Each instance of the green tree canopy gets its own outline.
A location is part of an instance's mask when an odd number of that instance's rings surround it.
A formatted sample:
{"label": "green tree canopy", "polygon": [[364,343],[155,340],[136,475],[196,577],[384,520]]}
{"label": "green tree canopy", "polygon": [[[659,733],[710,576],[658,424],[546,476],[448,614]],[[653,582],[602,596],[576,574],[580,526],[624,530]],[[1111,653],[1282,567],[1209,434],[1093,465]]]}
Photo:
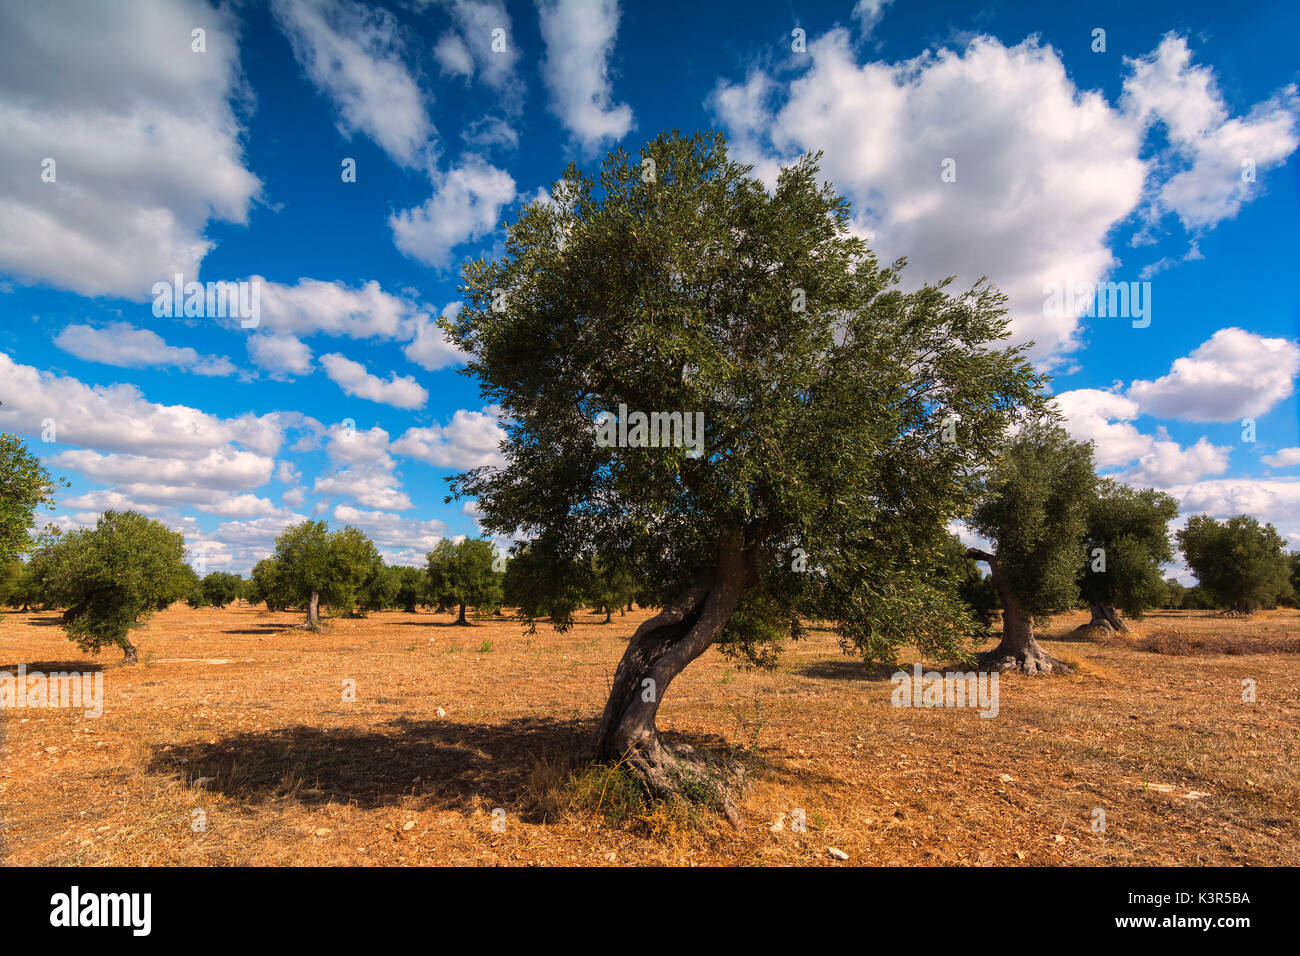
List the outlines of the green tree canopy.
{"label": "green tree canopy", "polygon": [[494,610],[500,606],[502,599],[502,572],[496,571],[497,553],[495,546],[486,539],[464,539],[457,544],[444,537],[427,556],[428,591],[431,601],[441,608],[459,608],[457,624],[468,625],[466,606]]}
{"label": "green tree canopy", "polygon": [[985,482],[983,494],[972,514],[971,527],[994,544],[994,552],[973,548],[967,552],[972,558],[987,562],[1003,609],[1003,637],[997,648],[981,656],[981,663],[1001,667],[1018,667],[1029,673],[1069,672],[1070,668],[1041,649],[1033,635],[1033,619],[1074,605],[1078,598],[1078,568],[1083,555],[1089,508],[1096,486],[1091,444],[1072,441],[1064,430],[1048,418],[1025,426],[1007,445]]}
{"label": "green tree canopy", "polygon": [[63,619],[64,629],[83,651],[96,653],[105,646],[121,646],[128,664],[138,661],[138,650],[129,638],[130,630],[143,626],[161,602],[181,597],[174,591],[181,576],[185,546],[183,535],[137,513],[106,510],[93,528],[69,532],[32,557],[41,574],[41,593],[48,602],[67,609]]}
{"label": "green tree canopy", "polygon": [[1127,632],[1127,626],[1116,613],[1117,608],[1138,619],[1145,610],[1159,605],[1164,599],[1166,589],[1160,566],[1171,561],[1174,555],[1167,524],[1177,516],[1178,504],[1172,496],[1151,489],[1139,490],[1105,479],[1089,504],[1085,554],[1080,581],[1080,592],[1092,611],[1092,624]]}
{"label": "green tree canopy", "polygon": [[21,439],[10,433],[0,433],[0,564],[28,551],[32,545],[30,535],[36,509],[44,504],[52,504],[54,491],[58,483],[49,476],[37,457],[30,453]]}
{"label": "green tree canopy", "polygon": [[[669,785],[662,768],[673,764],[653,724],[662,693],[680,670],[716,641],[752,661],[797,628],[802,611],[835,621],[847,645],[869,657],[889,657],[903,644],[950,648],[964,611],[956,597],[925,578],[946,538],[945,523],[967,512],[979,472],[1025,407],[1042,405],[1039,383],[1020,349],[999,347],[1007,331],[1003,297],[983,283],[959,295],[932,284],[908,293],[898,288],[901,261],[883,269],[850,227],[849,205],[821,177],[815,155],[782,170],[772,192],[728,156],[724,136],[665,134],[644,146],[640,159],[617,150],[592,177],[571,166],[551,191],[553,203],[531,203],[509,224],[503,258],[464,266],[461,312],[443,325],[468,358],[466,373],[479,379],[483,396],[502,409],[505,467],[475,469],[453,480],[452,495],[477,497],[487,532],[527,537],[558,573],[594,554],[643,570],[666,596],[663,611],[639,627],[619,667],[595,740],[600,757],[629,760],[652,787]],[[804,550],[816,574],[791,570],[795,548]],[[572,621],[572,610],[553,603],[552,622],[562,628]],[[657,443],[638,415],[656,415]]]}
{"label": "green tree canopy", "polygon": [[1290,562],[1283,550],[1284,541],[1271,524],[1262,525],[1253,517],[1239,515],[1220,522],[1207,515],[1193,516],[1177,534],[1179,546],[1200,587],[1213,599],[1217,606],[1241,613],[1251,613],[1259,608],[1273,605],[1291,593]]}

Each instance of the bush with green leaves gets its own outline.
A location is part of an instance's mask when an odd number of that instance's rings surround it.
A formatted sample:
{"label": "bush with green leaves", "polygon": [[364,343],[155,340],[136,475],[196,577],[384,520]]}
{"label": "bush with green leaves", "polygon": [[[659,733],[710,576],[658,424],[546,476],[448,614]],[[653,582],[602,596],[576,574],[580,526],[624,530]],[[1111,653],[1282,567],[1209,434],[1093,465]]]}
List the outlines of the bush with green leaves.
{"label": "bush with green leaves", "polygon": [[[541,575],[564,575],[592,554],[643,571],[663,598],[663,609],[640,625],[616,671],[594,739],[598,758],[632,764],[652,789],[677,790],[676,760],[654,726],[656,713],[675,675],[716,642],[742,661],[763,663],[808,613],[835,623],[846,647],[873,659],[891,658],[901,646],[919,643],[923,652],[957,650],[962,638],[953,621],[970,617],[955,595],[928,579],[950,522],[969,512],[979,476],[1011,425],[1045,405],[1039,380],[1021,349],[1006,347],[1005,298],[985,283],[955,295],[943,283],[902,291],[900,261],[883,267],[853,230],[850,205],[824,180],[814,155],[781,170],[771,189],[729,157],[723,135],[663,133],[633,156],[616,150],[592,176],[571,165],[550,191],[552,202],[527,204],[508,225],[502,257],[463,266],[460,313],[441,320],[485,398],[502,409],[504,467],[474,469],[452,480],[453,496],[477,499],[485,532],[531,539]],[[560,581],[543,589],[554,626],[569,627],[583,596]],[[794,571],[790,556],[798,548],[815,572]]]}
{"label": "bush with green leaves", "polygon": [[428,593],[431,601],[440,609],[458,609],[457,624],[467,626],[466,607],[474,607],[481,611],[494,611],[502,605],[502,573],[496,570],[498,552],[489,540],[465,538],[458,543],[443,538],[427,556]]}
{"label": "bush with green leaves", "polygon": [[1285,542],[1271,524],[1262,524],[1252,516],[1238,515],[1221,522],[1207,515],[1198,515],[1189,519],[1184,528],[1176,533],[1179,546],[1200,587],[1208,594],[1218,607],[1239,613],[1250,613],[1262,607],[1270,607],[1292,594],[1290,559],[1283,550]]}
{"label": "bush with green leaves", "polygon": [[83,651],[95,653],[107,646],[121,647],[127,664],[138,661],[138,650],[130,639],[130,630],[143,626],[160,603],[182,597],[176,590],[185,551],[184,536],[136,512],[104,511],[94,528],[71,531],[32,556],[40,574],[40,592],[46,601],[64,609],[63,628]]}

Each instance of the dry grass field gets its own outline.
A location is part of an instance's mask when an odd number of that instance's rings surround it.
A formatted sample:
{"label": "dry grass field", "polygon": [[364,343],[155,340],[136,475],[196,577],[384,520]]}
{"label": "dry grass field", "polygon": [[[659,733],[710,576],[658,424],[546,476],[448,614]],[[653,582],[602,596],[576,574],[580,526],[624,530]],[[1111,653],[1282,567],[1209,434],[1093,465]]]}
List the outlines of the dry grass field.
{"label": "dry grass field", "polygon": [[[6,864],[623,865],[817,864],[1121,865],[1300,864],[1300,611],[1273,611],[1242,621],[1199,612],[1156,612],[1144,620],[1142,636],[1096,643],[1070,634],[1084,615],[1063,615],[1048,632],[1047,650],[1078,665],[1078,675],[1053,679],[1002,676],[998,717],[984,720],[974,709],[895,709],[889,679],[843,656],[829,632],[791,646],[774,672],[744,672],[711,650],[673,683],[661,711],[660,728],[697,745],[737,749],[750,769],[739,831],[713,812],[639,808],[627,802],[617,775],[565,772],[564,758],[589,732],[626,639],[647,612],[637,611],[605,625],[594,615],[562,637],[542,627],[531,637],[506,618],[454,628],[449,615],[388,613],[335,622],[320,637],[288,629],[299,617],[246,606],[197,611],[177,604],[138,633],[142,664],[123,668],[116,652],[86,658],[65,638],[52,612],[0,617],[0,667],[41,671],[104,668],[105,712],[96,720],[76,710],[13,709],[0,712],[0,858]],[[1256,680],[1256,703],[1242,702],[1242,679]],[[1104,833],[1092,830],[1096,808],[1106,812]],[[808,820],[805,833],[790,828],[798,809]],[[356,702],[344,701],[344,681],[355,681]],[[496,808],[505,810],[503,832],[492,827]]]}

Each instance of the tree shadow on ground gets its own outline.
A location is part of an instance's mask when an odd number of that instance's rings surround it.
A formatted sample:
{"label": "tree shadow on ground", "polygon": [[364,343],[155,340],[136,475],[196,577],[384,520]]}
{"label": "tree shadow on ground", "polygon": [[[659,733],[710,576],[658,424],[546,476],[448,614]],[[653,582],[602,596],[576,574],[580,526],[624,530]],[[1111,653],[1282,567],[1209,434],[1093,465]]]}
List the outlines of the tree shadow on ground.
{"label": "tree shadow on ground", "polygon": [[505,623],[510,619],[471,619],[467,625],[461,625],[457,621],[413,620],[405,620],[385,623],[397,626],[412,626],[446,628],[458,628],[467,629],[471,627],[481,626],[488,622]]}
{"label": "tree shadow on ground", "polygon": [[821,679],[857,680],[868,681],[886,681],[898,670],[898,666],[887,664],[867,665],[857,659],[845,658],[819,661],[812,663],[796,672],[802,676]]}
{"label": "tree shadow on ground", "polygon": [[[594,720],[521,717],[495,724],[396,719],[372,728],[325,728],[298,726],[229,736],[215,741],[154,746],[147,768],[148,773],[179,777],[191,786],[206,777],[204,788],[252,805],[288,798],[307,805],[346,803],[367,809],[408,804],[413,799],[427,808],[473,810],[487,801],[530,814],[529,782],[541,761],[561,766],[575,765],[587,749]],[[664,733],[665,739],[707,752],[727,749],[725,740],[717,735]],[[760,775],[780,778],[791,771],[768,764]]]}
{"label": "tree shadow on ground", "polygon": [[446,720],[416,721],[399,718],[372,728],[325,728],[299,726],[239,734],[214,741],[155,748],[147,771],[182,776],[190,781],[209,776],[206,788],[252,804],[290,795],[305,804],[341,802],[368,808],[400,804],[414,795],[441,806],[469,806],[482,799],[512,801],[522,796],[537,759],[543,755],[576,753],[587,740],[590,723],[522,717],[499,724],[460,723]]}
{"label": "tree shadow on ground", "polygon": [[78,660],[50,661],[34,661],[17,663],[0,664],[0,671],[8,671],[15,674],[19,666],[25,666],[27,673],[40,672],[44,673],[63,672],[98,672],[104,670],[104,665],[97,661],[88,661],[84,659]]}

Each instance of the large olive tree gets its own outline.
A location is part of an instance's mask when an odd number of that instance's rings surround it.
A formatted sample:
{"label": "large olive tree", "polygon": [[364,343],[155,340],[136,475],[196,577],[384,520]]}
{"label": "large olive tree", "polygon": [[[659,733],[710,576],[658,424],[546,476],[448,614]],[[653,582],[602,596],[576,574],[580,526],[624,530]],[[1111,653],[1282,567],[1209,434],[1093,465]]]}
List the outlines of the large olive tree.
{"label": "large olive tree", "polygon": [[[667,601],[636,630],[617,669],[593,741],[598,758],[626,761],[655,792],[681,789],[683,750],[668,747],[656,728],[656,713],[673,678],[712,644],[759,662],[811,612],[836,622],[847,648],[882,658],[904,643],[951,650],[967,617],[954,593],[925,579],[946,539],[945,524],[970,508],[978,474],[1022,408],[1041,404],[1038,382],[1019,349],[1005,347],[1004,297],[982,284],[960,295],[932,285],[907,293],[896,286],[902,262],[883,268],[851,229],[848,204],[819,178],[818,157],[808,156],[782,172],[771,191],[728,156],[723,136],[663,134],[633,159],[621,151],[609,155],[595,178],[571,165],[545,202],[533,202],[509,225],[503,257],[465,264],[462,312],[444,325],[503,419],[505,467],[475,469],[452,480],[452,495],[478,497],[486,530],[531,538],[532,572],[569,568],[592,557],[643,570]],[[582,593],[547,587],[552,622],[565,628]],[[642,432],[639,413],[678,416],[683,427],[666,436],[663,416],[657,444]]]}

